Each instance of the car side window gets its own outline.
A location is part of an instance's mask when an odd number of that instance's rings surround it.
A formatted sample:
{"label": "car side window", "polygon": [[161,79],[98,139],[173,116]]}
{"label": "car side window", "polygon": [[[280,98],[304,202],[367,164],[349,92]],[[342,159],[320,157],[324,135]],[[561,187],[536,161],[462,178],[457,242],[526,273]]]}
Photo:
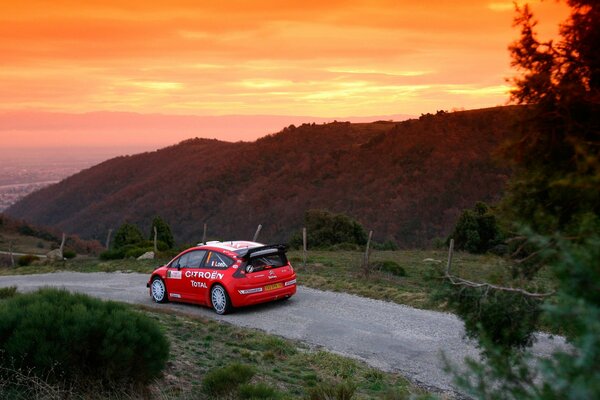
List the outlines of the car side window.
{"label": "car side window", "polygon": [[187,268],[200,268],[203,259],[207,251],[203,250],[199,250],[197,251],[193,251],[186,254],[190,254],[189,255],[187,263]]}
{"label": "car side window", "polygon": [[190,253],[187,253],[183,255],[174,260],[170,266],[176,268],[182,268],[186,266],[188,255]]}
{"label": "car side window", "polygon": [[234,263],[234,260],[229,257],[217,252],[211,251],[208,254],[204,263],[204,268],[219,269],[226,269]]}

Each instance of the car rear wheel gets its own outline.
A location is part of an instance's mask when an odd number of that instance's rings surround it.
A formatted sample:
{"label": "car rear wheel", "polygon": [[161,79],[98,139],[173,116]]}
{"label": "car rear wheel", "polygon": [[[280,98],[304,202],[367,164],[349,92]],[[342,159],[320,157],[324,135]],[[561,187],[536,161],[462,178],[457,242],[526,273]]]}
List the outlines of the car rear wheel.
{"label": "car rear wheel", "polygon": [[160,277],[154,277],[151,284],[151,296],[154,301],[158,303],[164,303],[168,301],[168,299],[166,287],[163,281]]}
{"label": "car rear wheel", "polygon": [[221,285],[217,284],[212,287],[211,292],[211,303],[214,310],[217,314],[221,315],[226,314],[230,312],[232,308],[230,299],[225,289]]}

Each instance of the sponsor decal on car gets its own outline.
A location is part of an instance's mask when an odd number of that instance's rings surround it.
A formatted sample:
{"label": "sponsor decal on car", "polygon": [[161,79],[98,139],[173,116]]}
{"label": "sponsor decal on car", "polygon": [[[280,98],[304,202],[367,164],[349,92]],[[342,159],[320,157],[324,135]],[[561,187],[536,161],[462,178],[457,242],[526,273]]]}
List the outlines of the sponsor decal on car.
{"label": "sponsor decal on car", "polygon": [[169,270],[167,272],[167,278],[176,279],[182,279],[182,273],[181,271]]}
{"label": "sponsor decal on car", "polygon": [[217,279],[221,280],[224,276],[224,274],[215,272],[205,271],[207,272],[201,271],[186,271],[185,273],[185,277],[188,278],[201,278],[214,280]]}
{"label": "sponsor decal on car", "polygon": [[181,298],[181,295],[180,294],[172,293],[169,295],[174,298]]}
{"label": "sponsor decal on car", "polygon": [[193,281],[192,279],[191,283],[192,287],[199,288],[207,288],[207,286],[205,282],[201,282]]}

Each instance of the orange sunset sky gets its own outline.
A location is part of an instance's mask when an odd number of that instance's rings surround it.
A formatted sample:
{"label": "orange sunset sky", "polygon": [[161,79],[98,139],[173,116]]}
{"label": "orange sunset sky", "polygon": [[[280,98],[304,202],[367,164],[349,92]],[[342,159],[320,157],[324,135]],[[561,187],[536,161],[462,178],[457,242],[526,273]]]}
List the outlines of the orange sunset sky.
{"label": "orange sunset sky", "polygon": [[[0,143],[4,146],[50,146],[60,142],[79,145],[167,145],[192,136],[216,137],[226,140],[253,139],[288,125],[286,118],[273,119],[265,116],[302,116],[332,118],[411,115],[460,108],[470,109],[507,104],[509,87],[505,79],[512,74],[507,46],[518,37],[518,29],[511,27],[515,9],[511,0],[408,0],[385,1],[307,0],[292,2],[279,0],[221,1],[144,0],[74,1],[0,1]],[[531,2],[543,39],[556,35],[558,23],[567,17],[567,6],[552,0]],[[259,116],[229,124],[226,118],[191,120],[189,116],[230,116]]]}

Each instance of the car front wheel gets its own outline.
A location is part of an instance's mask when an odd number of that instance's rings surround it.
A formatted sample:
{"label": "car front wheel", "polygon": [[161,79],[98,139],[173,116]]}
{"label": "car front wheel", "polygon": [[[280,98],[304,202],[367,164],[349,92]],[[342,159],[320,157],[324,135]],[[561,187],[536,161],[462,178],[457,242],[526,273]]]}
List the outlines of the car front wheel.
{"label": "car front wheel", "polygon": [[163,281],[160,277],[156,277],[152,279],[151,288],[151,296],[154,301],[158,303],[163,303],[167,302],[167,292],[166,287]]}
{"label": "car front wheel", "polygon": [[211,288],[211,303],[214,310],[217,314],[221,315],[226,314],[230,312],[232,307],[230,299],[225,289],[221,285],[217,284]]}

